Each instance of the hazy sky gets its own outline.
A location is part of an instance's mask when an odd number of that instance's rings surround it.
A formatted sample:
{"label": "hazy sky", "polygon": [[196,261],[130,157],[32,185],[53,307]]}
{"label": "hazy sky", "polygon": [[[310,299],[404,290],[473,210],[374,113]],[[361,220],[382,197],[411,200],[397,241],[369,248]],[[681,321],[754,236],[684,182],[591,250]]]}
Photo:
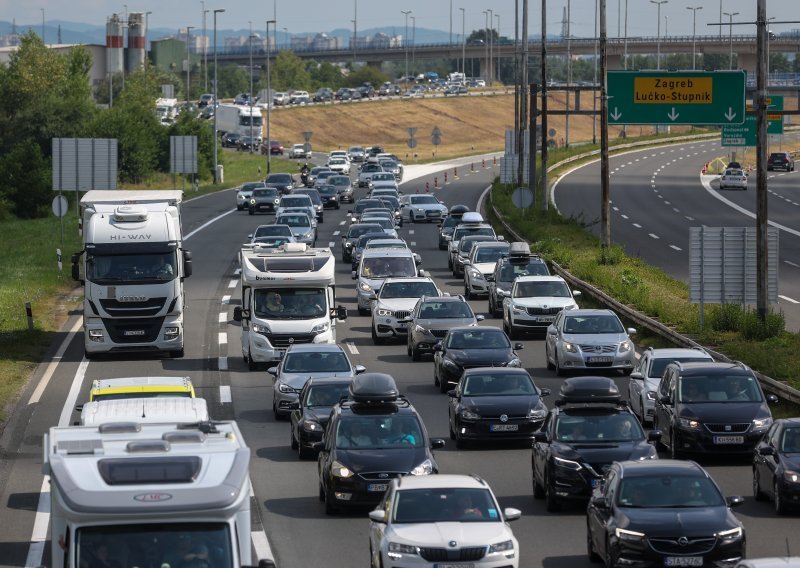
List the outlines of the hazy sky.
{"label": "hazy sky", "polygon": [[[450,8],[452,4],[452,32],[455,38],[461,31],[462,20],[460,7],[464,7],[466,32],[485,26],[486,17],[482,12],[488,8],[500,15],[500,31],[502,35],[513,36],[515,0],[262,0],[258,2],[209,0],[205,4],[206,9],[225,8],[227,12],[218,15],[218,28],[223,29],[247,29],[249,20],[259,30],[276,9],[279,31],[286,27],[290,33],[326,31],[338,28],[353,28],[351,20],[357,19],[359,29],[396,25],[397,34],[404,33],[405,19],[400,10],[412,10],[418,28],[450,30]],[[44,8],[46,21],[57,20],[96,24],[103,24],[112,13],[124,14],[126,9],[124,1],[86,0],[0,0],[0,19],[10,21],[15,18],[18,26],[40,26]],[[686,6],[703,6],[702,10],[697,11],[697,35],[709,33],[718,34],[720,28],[707,26],[708,22],[719,22],[720,2],[723,12],[741,12],[733,21],[751,21],[755,20],[756,0],[671,0],[661,6],[661,35],[692,35],[692,13]],[[129,12],[152,12],[149,18],[151,28],[177,28],[192,25],[200,28],[202,24],[202,9],[200,0],[130,0],[127,6]],[[624,32],[624,4],[628,3],[628,36],[655,35],[657,31],[657,7],[648,0],[607,0],[609,36],[617,36],[619,11]],[[572,36],[590,37],[594,35],[595,0],[571,0]],[[800,20],[800,2],[796,0],[768,0],[768,17],[775,16],[780,20]],[[549,34],[559,34],[566,0],[547,0],[547,26]],[[541,0],[530,0],[530,34],[540,34]],[[771,29],[776,32],[800,28],[800,24],[774,24]],[[755,33],[754,26],[736,26],[732,33]],[[212,26],[210,16],[207,25]]]}

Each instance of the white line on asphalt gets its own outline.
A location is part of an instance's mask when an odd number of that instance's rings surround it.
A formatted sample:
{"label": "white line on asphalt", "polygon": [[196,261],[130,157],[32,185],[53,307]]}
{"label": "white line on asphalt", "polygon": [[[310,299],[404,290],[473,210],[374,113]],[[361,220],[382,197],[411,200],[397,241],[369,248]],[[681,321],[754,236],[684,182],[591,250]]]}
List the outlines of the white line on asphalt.
{"label": "white line on asphalt", "polygon": [[238,284],[238,279],[234,279],[229,282],[228,288],[235,288]]}
{"label": "white line on asphalt", "polygon": [[227,356],[220,356],[218,359],[218,370],[222,371],[227,370],[228,370],[228,360]]}
{"label": "white line on asphalt", "polygon": [[642,228],[642,226],[641,225],[637,223],[633,223],[632,225],[637,228]]}
{"label": "white line on asphalt", "polygon": [[619,211],[619,208],[617,207],[613,207],[611,208],[615,211]]}
{"label": "white line on asphalt", "polygon": [[340,222],[339,225],[341,226],[345,225],[346,221],[347,220],[344,220]]}
{"label": "white line on asphalt", "polygon": [[219,389],[220,403],[231,403],[232,401],[231,387],[228,385],[220,385]]}
{"label": "white line on asphalt", "polygon": [[785,260],[784,262],[789,265],[795,267],[800,268],[800,265],[795,263],[791,261]]}
{"label": "white line on asphalt", "polygon": [[256,553],[256,558],[260,560],[265,559],[274,559],[266,534],[262,531],[251,531],[251,540]]}
{"label": "white line on asphalt", "polygon": [[654,239],[659,239],[660,237],[658,235],[651,233],[649,233],[649,236]]}
{"label": "white line on asphalt", "polygon": [[681,251],[683,250],[679,247],[674,245],[670,245],[670,249],[671,248],[677,251]]}
{"label": "white line on asphalt", "polygon": [[351,342],[346,342],[346,345],[351,354],[356,355],[360,354],[360,353],[356,346]]}
{"label": "white line on asphalt", "polygon": [[334,235],[332,236],[336,236],[340,235],[340,231],[338,230],[337,230],[332,233]]}
{"label": "white line on asphalt", "polygon": [[416,241],[411,241],[410,244],[410,246],[414,247],[415,245],[416,247]]}
{"label": "white line on asphalt", "polygon": [[227,304],[229,303],[231,299],[231,295],[224,295],[222,298],[222,302],[223,304]]}
{"label": "white line on asphalt", "polygon": [[241,268],[237,268],[236,270],[235,268],[234,275],[236,275],[237,276],[241,274]]}
{"label": "white line on asphalt", "polygon": [[794,304],[800,304],[800,301],[787,297],[788,296],[778,295],[779,298]]}
{"label": "white line on asphalt", "polygon": [[227,333],[225,332],[219,332],[218,335],[218,343],[221,344],[227,344]]}
{"label": "white line on asphalt", "polygon": [[415,230],[412,229],[408,231],[408,234],[411,235],[415,234]]}
{"label": "white line on asphalt", "polygon": [[695,219],[693,217],[689,216],[685,216],[686,219],[690,221],[694,221]]}
{"label": "white line on asphalt", "polygon": [[672,202],[668,201],[665,200],[664,204],[667,205],[671,205],[671,203]]}
{"label": "white line on asphalt", "polygon": [[673,206],[673,211],[677,213],[680,213],[680,210],[678,208],[674,208]]}
{"label": "white line on asphalt", "polygon": [[73,334],[75,334],[82,325],[82,318],[78,318],[62,342],[53,358],[46,368],[45,372],[40,380],[29,401],[28,405],[38,403],[54,372],[58,364],[61,360],[66,349],[73,338]]}
{"label": "white line on asphalt", "polygon": [[192,231],[183,237],[184,240],[187,240],[203,229],[228,215],[237,211],[236,209],[233,209],[216,217],[211,219],[193,231]]}
{"label": "white line on asphalt", "polygon": [[227,312],[220,312],[218,315],[218,322],[221,323],[226,323],[228,319],[228,315]]}
{"label": "white line on asphalt", "polygon": [[621,214],[621,218],[626,219],[626,221],[629,217],[627,215],[623,214]]}
{"label": "white line on asphalt", "polygon": [[330,241],[328,244],[329,249],[330,248],[334,248],[336,243],[334,241]]}

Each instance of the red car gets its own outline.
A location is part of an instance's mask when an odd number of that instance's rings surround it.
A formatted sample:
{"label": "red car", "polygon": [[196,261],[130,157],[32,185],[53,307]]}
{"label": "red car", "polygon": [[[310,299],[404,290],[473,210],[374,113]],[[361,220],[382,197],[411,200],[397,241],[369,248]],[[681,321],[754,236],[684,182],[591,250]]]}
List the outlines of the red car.
{"label": "red car", "polygon": [[268,147],[266,144],[262,146],[262,153],[265,154],[266,152],[266,148],[269,147],[270,154],[275,155],[284,155],[284,147],[280,142],[276,141],[270,141]]}

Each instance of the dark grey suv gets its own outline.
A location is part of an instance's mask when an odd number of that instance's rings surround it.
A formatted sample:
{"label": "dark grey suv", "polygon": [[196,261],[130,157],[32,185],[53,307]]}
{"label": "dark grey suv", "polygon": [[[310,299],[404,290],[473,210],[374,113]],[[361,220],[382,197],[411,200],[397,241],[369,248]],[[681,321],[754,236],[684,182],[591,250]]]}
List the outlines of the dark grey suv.
{"label": "dark grey suv", "polygon": [[424,297],[419,300],[408,317],[404,319],[408,326],[407,341],[407,353],[415,361],[420,361],[424,353],[433,353],[433,346],[445,336],[450,328],[468,325],[475,325],[484,319],[484,315],[476,315],[462,296],[438,296],[436,297]]}

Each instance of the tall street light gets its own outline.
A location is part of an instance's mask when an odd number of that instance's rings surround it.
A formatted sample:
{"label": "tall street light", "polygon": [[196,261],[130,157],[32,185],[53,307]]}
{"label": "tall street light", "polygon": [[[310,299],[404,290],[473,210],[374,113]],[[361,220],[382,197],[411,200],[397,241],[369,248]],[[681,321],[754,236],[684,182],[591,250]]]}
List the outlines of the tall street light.
{"label": "tall street light", "polygon": [[187,85],[186,94],[186,98],[187,108],[190,100],[190,71],[191,65],[190,50],[191,30],[196,28],[193,26],[187,26],[186,31],[186,53],[187,57],[186,62],[186,87]]}
{"label": "tall street light", "polygon": [[485,55],[485,60],[484,60],[487,65],[484,75],[487,85],[490,83],[490,77],[488,73],[490,67],[488,47],[489,41],[489,35],[488,31],[489,25],[489,10],[483,10],[482,12],[485,17],[485,29],[484,27],[485,37],[484,47]]}
{"label": "tall street light", "polygon": [[693,33],[692,37],[693,51],[692,50],[693,58],[693,64],[692,69],[696,71],[696,13],[698,10],[702,10],[703,6],[690,7],[692,6],[687,6],[686,9],[693,11]]}
{"label": "tall street light", "polygon": [[739,15],[739,12],[727,13],[729,12],[723,12],[723,15],[729,17],[729,36],[730,50],[729,59],[730,57],[729,65],[729,69],[732,70],[733,68],[733,53],[732,30],[732,18],[737,15]]}
{"label": "tall street light", "polygon": [[[498,82],[500,78],[500,51],[498,47],[497,52],[497,65],[495,70],[495,74]],[[500,15],[495,13],[495,17],[497,20],[497,35],[499,41],[500,33]]]}
{"label": "tall street light", "polygon": [[[147,39],[149,28],[149,15],[152,14],[152,11],[147,11],[145,14],[145,28],[144,32],[145,42],[145,50],[147,50]],[[145,60],[144,69],[145,87],[147,87],[147,71],[148,63],[146,58]]]}
{"label": "tall street light", "polygon": [[217,122],[218,100],[217,49],[217,13],[225,13],[225,9],[213,9],[214,23],[214,78],[213,83],[214,91],[213,104],[215,105],[214,110],[214,150],[213,154],[214,160],[214,177],[215,183],[219,183],[218,166],[218,127]]}
{"label": "tall street light", "polygon": [[40,8],[40,9],[42,13],[42,35],[41,33],[42,38],[42,42],[46,45],[45,36],[45,10],[44,8]]}
{"label": "tall street light", "polygon": [[203,20],[203,56],[204,78],[204,89],[206,93],[208,90],[208,43],[206,19],[209,10],[204,8],[205,3],[201,2],[202,6]]}
{"label": "tall street light", "polygon": [[410,17],[412,21],[412,47],[411,45],[412,53],[412,69],[413,67],[416,74],[415,53],[415,39],[416,21],[416,17],[412,15]]}
{"label": "tall street light", "polygon": [[269,30],[270,24],[275,25],[275,34],[277,34],[276,20],[266,20],[266,27],[267,53],[266,69],[267,77],[267,130],[266,134],[267,156],[267,175],[271,174],[271,140],[270,136],[271,116],[271,110],[274,100],[271,90],[270,56],[271,47],[269,39]]}
{"label": "tall street light", "polygon": [[465,27],[465,8],[461,7],[459,9],[462,13],[462,62],[461,71],[465,76],[465,48],[466,44]]}
{"label": "tall street light", "polygon": [[400,11],[405,17],[405,34],[404,38],[405,56],[405,78],[406,90],[409,88],[407,87],[408,81],[408,25],[408,18],[412,11],[410,10]]}
{"label": "tall street light", "polygon": [[488,61],[489,69],[489,86],[493,81],[493,67],[492,63],[493,49],[492,43],[493,31],[493,10],[488,8],[488,33],[489,31],[488,39],[488,43],[489,57]]}
{"label": "tall street light", "polygon": [[651,3],[657,5],[657,70],[660,70],[660,25],[661,19],[660,15],[661,5],[667,3],[669,0],[650,0]]}
{"label": "tall street light", "polygon": [[354,0],[354,19],[352,20],[354,27],[354,32],[353,53],[353,65],[355,68],[356,58],[357,36],[357,0]]}
{"label": "tall street light", "polygon": [[249,150],[252,155],[253,151],[253,104],[254,100],[253,83],[253,72],[252,49],[253,32],[252,29],[252,21],[249,21],[249,36],[248,40],[249,46],[249,74],[250,78],[249,101],[250,113],[249,122],[250,126],[249,130],[250,136],[250,145]]}
{"label": "tall street light", "polygon": [[[283,27],[285,43],[286,49],[291,49],[291,40],[289,32],[287,27]],[[277,27],[275,30],[275,35],[277,35]]]}
{"label": "tall street light", "polygon": [[449,7],[449,45],[453,44],[452,32],[453,22],[453,5],[452,0],[450,0]]}

